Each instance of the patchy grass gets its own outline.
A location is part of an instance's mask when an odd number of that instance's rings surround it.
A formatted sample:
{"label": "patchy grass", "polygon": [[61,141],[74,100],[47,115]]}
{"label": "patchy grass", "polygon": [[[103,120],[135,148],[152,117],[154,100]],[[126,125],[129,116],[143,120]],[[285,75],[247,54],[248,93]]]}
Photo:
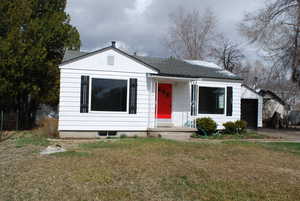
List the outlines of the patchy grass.
{"label": "patchy grass", "polygon": [[50,144],[48,140],[45,137],[32,134],[33,133],[19,133],[21,134],[17,134],[15,138],[15,144],[17,148],[20,148],[28,145],[41,146],[48,146]]}
{"label": "patchy grass", "polygon": [[[237,201],[241,200],[280,201],[300,200],[300,156],[288,150],[299,150],[299,145],[254,143],[246,142],[202,143],[177,142],[159,139],[119,139],[80,144],[71,151],[47,156],[41,156],[28,150],[31,146],[24,146],[21,150],[16,148],[14,140],[5,141],[0,147],[0,200],[45,200],[53,201],[60,200],[77,201],[81,200],[108,201],[120,200],[125,201],[190,201],[194,200],[207,201]],[[284,147],[283,149],[274,147]]]}
{"label": "patchy grass", "polygon": [[62,157],[88,157],[92,156],[92,154],[88,152],[72,151],[65,151],[67,152],[63,152],[55,153],[51,154],[51,156]]}
{"label": "patchy grass", "polygon": [[260,143],[260,144],[269,149],[271,149],[277,151],[284,151],[293,153],[300,154],[300,143],[284,142],[275,142],[273,143]]}
{"label": "patchy grass", "polygon": [[109,148],[114,149],[119,148],[119,149],[135,147],[137,146],[141,146],[145,144],[150,142],[155,143],[169,142],[176,143],[176,141],[170,141],[161,139],[153,138],[141,138],[137,140],[138,139],[132,138],[126,138],[120,139],[122,138],[115,138],[117,139],[110,140],[100,141],[93,143],[83,143],[79,145],[80,148],[85,149],[100,149]]}
{"label": "patchy grass", "polygon": [[84,149],[93,149],[110,148],[126,148],[126,147],[131,145],[130,142],[129,144],[127,139],[126,141],[124,140],[121,141],[117,139],[115,140],[105,141],[101,141],[93,143],[86,143],[80,144],[80,147]]}
{"label": "patchy grass", "polygon": [[222,140],[229,139],[274,139],[274,137],[270,137],[265,135],[263,135],[256,133],[247,133],[243,134],[234,134],[230,135],[228,134],[224,134],[209,136],[199,136],[196,138],[203,139],[218,139]]}

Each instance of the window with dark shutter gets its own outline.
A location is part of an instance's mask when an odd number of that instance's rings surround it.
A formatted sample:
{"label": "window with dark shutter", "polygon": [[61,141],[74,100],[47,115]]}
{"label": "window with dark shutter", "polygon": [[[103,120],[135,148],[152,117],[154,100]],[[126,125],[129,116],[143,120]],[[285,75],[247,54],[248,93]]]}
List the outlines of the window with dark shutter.
{"label": "window with dark shutter", "polygon": [[127,102],[128,80],[110,79],[96,78],[92,78],[91,89],[91,111],[104,112],[127,112]]}
{"label": "window with dark shutter", "polygon": [[207,87],[199,87],[199,96],[198,94],[199,99],[198,106],[198,110],[199,114],[225,114],[225,88]]}
{"label": "window with dark shutter", "polygon": [[129,100],[129,114],[136,114],[137,112],[137,79],[133,78],[131,80],[130,78],[130,83]]}
{"label": "window with dark shutter", "polygon": [[197,101],[197,85],[192,85],[191,88],[191,116],[197,116],[196,99]]}
{"label": "window with dark shutter", "polygon": [[81,76],[81,87],[80,104],[80,112],[83,113],[88,113],[89,103],[89,76]]}
{"label": "window with dark shutter", "polygon": [[233,96],[233,88],[231,87],[227,87],[227,116],[232,116],[233,106],[233,102],[232,104],[233,100],[232,102]]}

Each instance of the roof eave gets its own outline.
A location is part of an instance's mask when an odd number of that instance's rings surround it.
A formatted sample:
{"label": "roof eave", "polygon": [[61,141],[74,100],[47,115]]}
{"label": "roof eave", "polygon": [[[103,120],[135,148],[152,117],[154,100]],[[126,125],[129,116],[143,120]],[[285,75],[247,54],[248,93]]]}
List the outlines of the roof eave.
{"label": "roof eave", "polygon": [[172,74],[160,73],[158,74],[152,74],[150,75],[161,76],[176,77],[188,78],[195,79],[201,79],[203,78],[208,79],[212,79],[227,80],[236,81],[243,82],[243,79],[239,78],[233,79],[235,78],[221,78],[219,77],[205,76],[198,77],[185,75]]}
{"label": "roof eave", "polygon": [[131,55],[115,47],[111,46],[107,47],[97,50],[75,58],[62,62],[59,66],[61,68],[63,66],[77,61],[94,55],[111,49],[139,63],[157,72],[158,74],[160,71],[160,70],[153,66]]}

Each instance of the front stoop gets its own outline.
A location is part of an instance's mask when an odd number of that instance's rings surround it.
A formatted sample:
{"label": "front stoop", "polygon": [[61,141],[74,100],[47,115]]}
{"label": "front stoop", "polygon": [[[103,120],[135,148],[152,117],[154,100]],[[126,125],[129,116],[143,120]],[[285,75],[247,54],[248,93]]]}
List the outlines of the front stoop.
{"label": "front stoop", "polygon": [[189,128],[179,128],[173,127],[167,128],[163,127],[165,128],[157,128],[149,129],[148,134],[149,136],[156,137],[160,137],[164,139],[176,140],[181,141],[186,141],[190,139],[191,135],[197,131],[197,129]]}
{"label": "front stoop", "polygon": [[193,133],[187,132],[162,132],[164,133],[160,133],[161,138],[163,139],[176,140],[181,141],[185,141],[189,140],[192,134]]}

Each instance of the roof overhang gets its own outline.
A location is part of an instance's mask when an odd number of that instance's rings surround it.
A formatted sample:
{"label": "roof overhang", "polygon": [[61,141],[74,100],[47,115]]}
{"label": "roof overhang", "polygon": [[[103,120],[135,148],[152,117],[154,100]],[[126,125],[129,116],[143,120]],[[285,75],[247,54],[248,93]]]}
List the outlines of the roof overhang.
{"label": "roof overhang", "polygon": [[239,83],[243,83],[243,80],[239,80],[227,79],[219,78],[201,77],[191,77],[179,76],[171,75],[153,74],[148,74],[149,77],[156,79],[161,79],[178,80],[195,81],[213,81],[224,82]]}
{"label": "roof overhang", "polygon": [[82,59],[95,55],[109,50],[113,50],[122,55],[125,56],[130,59],[134,60],[134,61],[143,65],[157,72],[157,73],[161,72],[157,68],[153,66],[148,64],[141,60],[119,49],[115,47],[111,46],[109,46],[93,52],[88,53],[82,56],[77,57],[61,63],[59,66],[59,68],[62,68],[63,66]]}
{"label": "roof overhang", "polygon": [[153,74],[149,74],[148,76],[155,79],[163,79],[174,80],[178,80],[193,81],[199,81],[202,79],[200,78],[193,78],[181,77],[171,76],[157,75]]}

